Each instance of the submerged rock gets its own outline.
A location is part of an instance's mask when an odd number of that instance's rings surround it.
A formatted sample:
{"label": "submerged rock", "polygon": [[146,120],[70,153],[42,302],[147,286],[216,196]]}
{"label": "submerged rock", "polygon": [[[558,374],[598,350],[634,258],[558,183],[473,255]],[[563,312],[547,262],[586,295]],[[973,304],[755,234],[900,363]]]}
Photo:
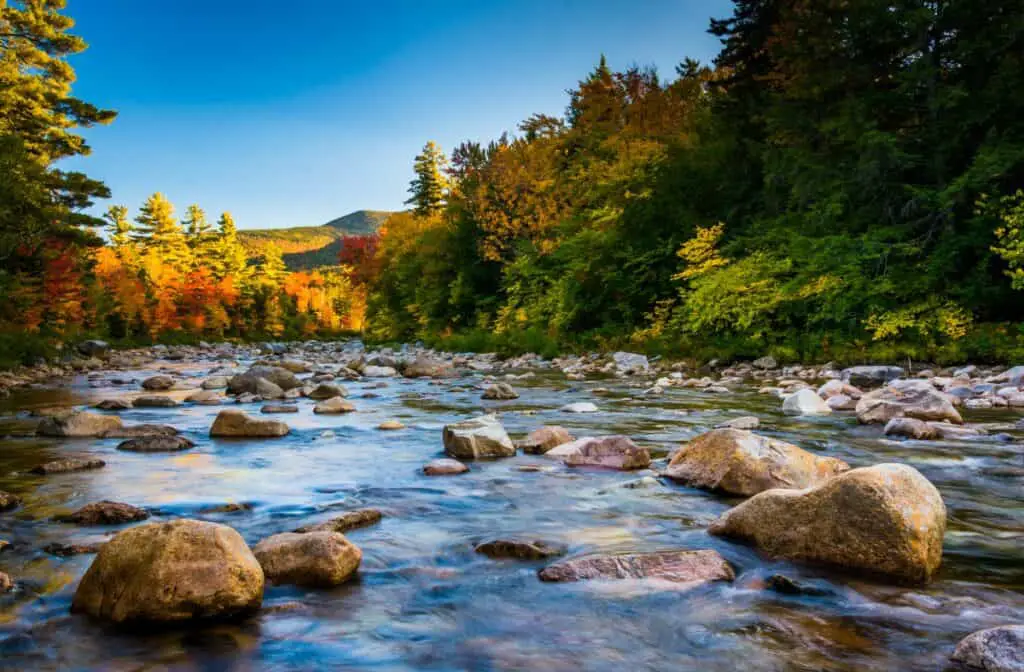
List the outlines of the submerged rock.
{"label": "submerged rock", "polygon": [[405,429],[405,425],[399,421],[395,420],[390,420],[382,422],[378,426],[378,430],[389,431],[394,431],[398,430]]}
{"label": "submerged rock", "polygon": [[296,529],[294,533],[304,533],[326,531],[342,533],[350,530],[373,525],[381,521],[383,514],[378,509],[367,508],[350,511],[326,521],[309,526],[304,526]]}
{"label": "submerged rock", "polygon": [[818,456],[789,443],[737,429],[718,429],[698,436],[683,447],[672,459],[664,475],[691,486],[745,496],[749,496],[774,488],[801,489],[817,485],[838,474],[849,470],[849,465],[835,458]]}
{"label": "submerged rock", "polygon": [[651,461],[648,449],[637,445],[629,437],[614,435],[599,437],[586,437],[560,445],[546,452],[544,456],[559,459],[569,466],[590,466],[624,470],[642,469],[648,467]]}
{"label": "submerged rock", "polygon": [[264,586],[264,574],[258,562],[240,535],[230,527],[214,523],[185,519],[162,523],[147,524],[121,532],[103,546],[77,588],[72,603],[72,612],[85,613],[118,623],[174,622],[236,616],[254,611],[261,606]]}
{"label": "submerged rock", "polygon": [[50,416],[43,419],[38,426],[38,434],[51,437],[77,437],[81,438],[94,437],[99,437],[108,432],[122,427],[122,422],[119,417],[83,411],[75,411],[68,413]]}
{"label": "submerged rock", "polygon": [[963,669],[980,672],[1024,672],[1024,625],[1007,625],[983,630],[972,633],[959,642],[950,659]]}
{"label": "submerged rock", "polygon": [[302,534],[294,533],[277,534],[260,541],[252,551],[262,567],[267,580],[275,584],[291,584],[303,586],[326,587],[339,585],[353,577],[361,561],[362,551],[339,533],[327,531],[316,531]]}
{"label": "submerged rock", "polygon": [[525,560],[539,560],[563,555],[566,551],[563,547],[555,546],[542,541],[522,541],[506,539],[497,539],[476,545],[475,551],[491,558],[509,558]]}
{"label": "submerged rock", "polygon": [[457,460],[448,458],[440,458],[430,462],[423,467],[423,471],[425,475],[432,476],[455,475],[468,472],[470,467]]}
{"label": "submerged rock", "polygon": [[768,589],[781,594],[791,595],[824,596],[832,594],[832,591],[808,583],[795,580],[787,576],[780,574],[772,574],[765,582]]}
{"label": "submerged rock", "polygon": [[533,431],[524,439],[515,442],[515,447],[521,449],[528,454],[543,454],[558,446],[574,441],[574,437],[564,428],[559,426],[544,426]]}
{"label": "submerged rock", "polygon": [[494,415],[485,415],[468,420],[447,425],[443,429],[443,441],[445,453],[454,458],[465,459],[504,457],[514,456],[516,452],[514,445],[502,425]]}
{"label": "submerged rock", "polygon": [[761,492],[722,515],[707,530],[712,534],[750,541],[773,557],[815,562],[891,576],[906,581],[925,582],[931,579],[941,562],[942,544],[946,523],[946,508],[936,488],[915,469],[903,464],[883,464],[847,471],[815,487],[799,490],[774,489]]}
{"label": "submerged rock", "polygon": [[253,418],[241,411],[233,410],[224,410],[218,414],[210,430],[210,437],[275,438],[285,436],[290,432],[290,428],[283,422],[272,420],[262,420]]}
{"label": "submerged rock", "polygon": [[190,449],[196,445],[188,438],[180,436],[154,436],[131,439],[124,441],[117,446],[117,449],[130,452],[175,452]]}
{"label": "submerged rock", "polygon": [[73,513],[55,517],[60,522],[71,523],[84,526],[114,525],[145,520],[150,516],[146,510],[124,503],[104,500],[85,505]]}
{"label": "submerged rock", "polygon": [[160,436],[175,436],[179,433],[177,429],[169,425],[151,424],[139,424],[135,425],[123,426],[104,432],[101,438],[136,438]]}
{"label": "submerged rock", "polygon": [[712,581],[732,581],[735,577],[732,567],[714,550],[677,550],[667,551],[613,555],[597,555],[575,558],[547,566],[537,574],[542,581],[557,582],[570,582],[594,579],[657,579],[685,584],[694,584]]}
{"label": "submerged rock", "polygon": [[866,394],[857,402],[856,411],[858,421],[864,424],[878,423],[883,424],[897,417],[907,417],[922,420],[947,420],[956,424],[962,424],[963,420],[947,396],[934,389],[922,387],[911,387],[900,389],[886,387]]}
{"label": "submerged rock", "polygon": [[106,463],[102,459],[68,458],[67,459],[52,461],[37,466],[31,469],[31,473],[42,475],[48,475],[81,471],[102,468]]}
{"label": "submerged rock", "polygon": [[65,544],[57,543],[52,543],[44,546],[42,550],[46,553],[60,557],[70,557],[78,555],[97,553],[105,544],[101,542],[84,544],[76,543]]}

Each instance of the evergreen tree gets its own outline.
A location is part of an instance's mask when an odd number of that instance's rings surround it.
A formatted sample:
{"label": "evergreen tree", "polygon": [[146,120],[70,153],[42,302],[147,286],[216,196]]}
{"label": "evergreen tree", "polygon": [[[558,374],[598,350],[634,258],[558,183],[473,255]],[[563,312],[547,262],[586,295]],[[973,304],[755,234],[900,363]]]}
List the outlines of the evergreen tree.
{"label": "evergreen tree", "polygon": [[261,281],[274,288],[279,287],[284,277],[287,273],[287,269],[283,257],[282,251],[278,245],[271,243],[264,248],[259,266],[259,277]]}
{"label": "evergreen tree", "polygon": [[194,265],[198,267],[210,267],[214,265],[218,235],[208,221],[205,213],[196,203],[188,207],[183,224],[187,242],[192,254]]}
{"label": "evergreen tree", "polygon": [[112,246],[119,256],[123,257],[125,253],[134,242],[132,237],[133,231],[133,227],[128,217],[128,208],[122,205],[114,205],[109,207],[104,216],[108,223],[108,229],[110,233],[110,240]]}
{"label": "evergreen tree", "polygon": [[176,268],[187,267],[190,255],[184,233],[174,215],[173,205],[159,191],[148,198],[136,219],[138,226],[133,236],[134,240],[139,243],[144,253],[158,256],[161,262]]}
{"label": "evergreen tree", "polygon": [[438,213],[443,207],[448,195],[449,185],[444,173],[447,162],[446,157],[436,143],[429,141],[424,147],[422,152],[415,158],[414,165],[415,177],[410,184],[409,192],[412,196],[404,203],[412,205],[416,215],[427,216]]}
{"label": "evergreen tree", "polygon": [[237,231],[232,215],[228,212],[224,212],[219,219],[217,238],[214,246],[215,256],[213,267],[215,277],[219,279],[230,278],[234,279],[236,285],[240,285],[247,275],[247,256],[244,248],[238,238]]}

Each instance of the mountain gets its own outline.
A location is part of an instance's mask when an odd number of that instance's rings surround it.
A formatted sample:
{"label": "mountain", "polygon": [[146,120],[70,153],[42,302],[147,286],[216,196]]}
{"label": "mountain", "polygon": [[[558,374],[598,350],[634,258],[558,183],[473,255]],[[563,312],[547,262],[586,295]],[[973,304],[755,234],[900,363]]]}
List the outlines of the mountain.
{"label": "mountain", "polygon": [[249,256],[258,256],[268,244],[275,243],[282,250],[285,263],[290,270],[304,270],[337,264],[341,246],[341,237],[348,235],[366,235],[377,231],[391,213],[386,211],[359,210],[330,221],[323,225],[273,229],[239,230],[239,237]]}

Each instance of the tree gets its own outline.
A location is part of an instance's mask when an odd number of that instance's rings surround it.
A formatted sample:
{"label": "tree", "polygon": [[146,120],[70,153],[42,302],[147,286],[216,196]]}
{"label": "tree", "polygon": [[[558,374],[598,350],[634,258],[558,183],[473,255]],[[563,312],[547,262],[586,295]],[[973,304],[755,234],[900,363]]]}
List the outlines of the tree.
{"label": "tree", "polygon": [[229,212],[223,212],[218,221],[218,230],[216,243],[214,247],[215,252],[214,275],[219,279],[231,278],[237,287],[247,275],[247,255],[237,235],[237,229],[232,216]]}
{"label": "tree", "polygon": [[188,207],[183,224],[188,245],[192,254],[193,262],[196,267],[211,267],[214,263],[214,257],[216,253],[217,233],[206,219],[206,214],[196,203]]}
{"label": "tree", "polygon": [[134,240],[139,243],[145,254],[154,255],[163,263],[175,268],[182,269],[188,266],[189,252],[184,233],[174,215],[173,205],[158,191],[148,198],[136,219],[138,226],[134,234]]}
{"label": "tree", "polygon": [[122,205],[114,205],[109,207],[104,216],[108,223],[108,229],[110,233],[110,241],[113,248],[123,260],[126,253],[134,243],[133,236],[133,227],[128,217],[128,208]]}
{"label": "tree", "polygon": [[449,187],[448,181],[443,172],[447,164],[446,158],[438,145],[432,141],[428,141],[423,150],[415,159],[414,164],[415,177],[410,184],[409,191],[411,197],[404,203],[412,205],[417,215],[426,216],[437,213],[442,209],[447,199]]}

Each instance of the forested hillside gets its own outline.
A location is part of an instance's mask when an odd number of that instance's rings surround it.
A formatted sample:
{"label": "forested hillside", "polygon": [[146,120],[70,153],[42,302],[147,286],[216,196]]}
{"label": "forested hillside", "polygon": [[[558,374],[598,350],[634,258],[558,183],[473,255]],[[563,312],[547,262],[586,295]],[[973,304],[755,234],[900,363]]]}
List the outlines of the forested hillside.
{"label": "forested hillside", "polygon": [[338,218],[319,226],[266,229],[251,229],[239,231],[239,239],[250,256],[257,256],[263,253],[269,244],[275,245],[282,251],[285,264],[291,270],[311,270],[323,266],[337,266],[343,238],[347,236],[361,236],[374,234],[391,213],[383,211],[360,210]]}

